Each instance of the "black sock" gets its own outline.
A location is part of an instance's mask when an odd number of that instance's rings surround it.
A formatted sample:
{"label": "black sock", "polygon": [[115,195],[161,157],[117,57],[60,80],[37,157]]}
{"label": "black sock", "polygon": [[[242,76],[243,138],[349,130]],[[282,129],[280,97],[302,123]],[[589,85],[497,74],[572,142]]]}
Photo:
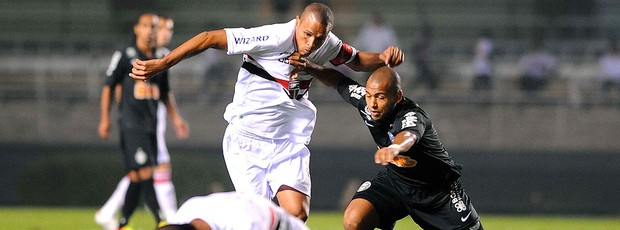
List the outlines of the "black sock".
{"label": "black sock", "polygon": [[153,214],[158,224],[161,220],[160,211],[160,207],[156,196],[154,186],[154,182],[152,178],[151,179],[140,182],[142,183],[144,198],[144,199],[147,205]]}
{"label": "black sock", "polygon": [[122,208],[122,214],[121,218],[119,222],[119,228],[127,225],[129,221],[129,219],[133,213],[138,204],[139,198],[140,193],[142,185],[141,182],[130,182],[129,186],[126,193],[125,200],[124,204]]}

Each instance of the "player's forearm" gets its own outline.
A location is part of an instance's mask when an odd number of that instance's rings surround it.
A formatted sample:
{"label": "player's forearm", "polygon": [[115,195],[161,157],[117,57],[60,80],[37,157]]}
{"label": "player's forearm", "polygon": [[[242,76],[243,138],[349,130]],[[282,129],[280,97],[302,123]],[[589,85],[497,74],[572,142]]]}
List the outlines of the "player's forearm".
{"label": "player's forearm", "polygon": [[103,87],[101,95],[100,106],[100,112],[101,112],[100,116],[101,120],[105,121],[109,121],[110,112],[111,96],[111,91],[110,87],[106,85],[106,86]]}
{"label": "player's forearm", "polygon": [[385,63],[381,60],[379,56],[381,54],[377,53],[363,52],[358,52],[357,56],[352,62],[347,64],[348,67],[355,71],[370,72],[371,72],[383,66],[385,66]]}
{"label": "player's forearm", "polygon": [[227,50],[227,45],[226,34],[224,30],[216,30],[212,31],[206,31],[199,34],[190,39],[182,44],[178,47],[173,50],[167,55],[162,59],[166,67],[170,67],[176,64],[182,60],[193,56],[210,48],[222,50]]}
{"label": "player's forearm", "polygon": [[168,116],[172,119],[175,120],[180,118],[177,107],[175,99],[172,93],[169,93],[165,101],[164,102],[166,106]]}
{"label": "player's forearm", "polygon": [[306,68],[303,70],[316,78],[320,81],[327,86],[336,88],[342,79],[346,77],[340,72],[334,69],[328,68],[317,64],[307,60]]}
{"label": "player's forearm", "polygon": [[416,135],[408,131],[402,131],[396,135],[392,143],[389,147],[391,148],[398,149],[400,153],[401,152],[405,152],[409,150],[413,145],[417,139]]}

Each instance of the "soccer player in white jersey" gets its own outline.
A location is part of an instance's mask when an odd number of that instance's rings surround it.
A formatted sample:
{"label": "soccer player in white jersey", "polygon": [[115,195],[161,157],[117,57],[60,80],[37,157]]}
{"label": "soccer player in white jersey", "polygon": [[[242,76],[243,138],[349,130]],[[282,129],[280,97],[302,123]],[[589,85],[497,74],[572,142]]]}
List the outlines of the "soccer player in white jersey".
{"label": "soccer player in white jersey", "polygon": [[243,54],[243,65],[238,74],[233,101],[227,107],[223,117],[229,124],[223,138],[223,153],[228,171],[236,191],[254,193],[269,199],[276,197],[280,206],[293,215],[305,221],[308,217],[311,192],[309,168],[309,151],[307,146],[316,121],[316,108],[308,99],[307,91],[312,77],[301,72],[295,80],[291,80],[292,73],[300,70],[288,64],[288,57],[295,52],[299,52],[302,56],[320,64],[330,63],[337,66],[343,64],[356,71],[372,71],[382,66],[396,66],[403,62],[404,56],[401,50],[395,47],[390,47],[380,54],[359,51],[343,42],[331,32],[334,20],[332,12],[325,4],[311,3],[294,19],[286,23],[267,25],[248,29],[238,28],[209,31],[200,33],[173,50],[162,59],[146,60],[136,60],[130,76],[139,80],[145,80],[171,67],[184,59],[210,48],[226,50],[228,55]]}
{"label": "soccer player in white jersey", "polygon": [[168,225],[158,228],[161,230],[178,230],[185,229],[208,230],[287,230],[305,230],[309,229],[302,221],[288,213],[273,203],[259,196],[247,193],[227,192],[215,193],[206,196],[198,196],[188,199],[179,209],[177,213],[169,218]]}

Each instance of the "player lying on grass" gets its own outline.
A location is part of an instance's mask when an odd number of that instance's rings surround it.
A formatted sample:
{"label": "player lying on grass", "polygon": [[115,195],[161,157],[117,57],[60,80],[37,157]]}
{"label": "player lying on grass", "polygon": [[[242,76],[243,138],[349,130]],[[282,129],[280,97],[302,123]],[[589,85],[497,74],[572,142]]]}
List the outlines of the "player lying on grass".
{"label": "player lying on grass", "polygon": [[167,225],[158,229],[163,230],[213,230],[236,229],[269,230],[307,230],[308,228],[301,220],[289,214],[283,209],[270,201],[259,196],[247,193],[243,194],[235,192],[225,192],[221,193],[214,193],[207,196],[198,196],[190,198],[181,206],[176,214],[169,218]]}
{"label": "player lying on grass", "polygon": [[392,229],[397,221],[409,215],[422,229],[482,229],[480,219],[469,198],[462,188],[459,179],[462,167],[453,161],[441,142],[429,116],[417,103],[403,96],[400,83],[400,76],[392,68],[382,67],[373,72],[364,86],[345,76],[336,70],[318,65],[298,55],[294,55],[289,58],[290,64],[296,66],[297,70],[309,73],[325,84],[336,89],[345,101],[355,106],[371,134],[378,148],[374,155],[375,163],[387,166],[375,178],[362,184],[345,210],[343,223],[345,229]]}

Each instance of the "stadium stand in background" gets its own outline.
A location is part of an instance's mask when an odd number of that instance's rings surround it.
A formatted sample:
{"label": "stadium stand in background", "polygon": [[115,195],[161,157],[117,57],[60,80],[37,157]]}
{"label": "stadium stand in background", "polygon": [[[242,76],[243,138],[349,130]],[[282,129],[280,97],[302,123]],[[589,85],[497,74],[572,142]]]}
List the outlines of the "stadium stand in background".
{"label": "stadium stand in background", "polygon": [[[598,59],[609,48],[609,39],[620,32],[620,2],[609,0],[587,1],[559,1],[551,6],[544,1],[526,0],[463,0],[459,1],[391,0],[380,1],[366,0],[345,0],[341,1],[328,1],[335,13],[336,25],[334,29],[344,41],[354,42],[360,28],[373,11],[384,14],[385,21],[393,26],[409,58],[397,69],[402,76],[405,86],[415,75],[411,45],[423,22],[428,22],[434,32],[431,49],[432,66],[442,80],[441,87],[433,92],[424,89],[408,90],[418,102],[444,104],[475,104],[505,106],[523,104],[542,106],[568,118],[563,108],[589,108],[608,105],[597,99]],[[130,28],[117,29],[135,19],[139,12],[146,10],[165,13],[175,18],[175,35],[171,48],[202,30],[218,28],[222,25],[249,27],[269,22],[275,18],[267,0],[249,2],[240,0],[220,1],[187,0],[181,2],[169,0],[145,0],[133,1],[111,0],[62,0],[54,1],[24,0],[16,2],[0,2],[1,29],[0,38],[0,101],[30,100],[34,110],[46,109],[51,100],[69,104],[81,102],[96,103],[110,55],[130,37]],[[542,39],[544,47],[558,58],[558,72],[537,100],[527,100],[517,88],[518,60],[532,39]],[[481,29],[489,29],[494,35],[493,74],[495,78],[495,85],[490,97],[477,97],[469,91],[473,73],[472,50]],[[191,103],[202,98],[197,96],[204,90],[205,56],[199,56],[183,62],[171,69],[171,84],[177,93],[178,103]],[[219,98],[231,98],[236,71],[222,77],[218,85],[208,87],[219,89],[224,95]],[[317,103],[339,100],[325,87],[315,82],[311,95]],[[291,17],[304,3],[299,0],[291,4]],[[36,124],[46,124],[50,118],[40,115]],[[233,66],[241,60],[228,58]],[[18,129],[7,123],[7,130]],[[223,99],[215,101],[224,104],[230,102]]]}

